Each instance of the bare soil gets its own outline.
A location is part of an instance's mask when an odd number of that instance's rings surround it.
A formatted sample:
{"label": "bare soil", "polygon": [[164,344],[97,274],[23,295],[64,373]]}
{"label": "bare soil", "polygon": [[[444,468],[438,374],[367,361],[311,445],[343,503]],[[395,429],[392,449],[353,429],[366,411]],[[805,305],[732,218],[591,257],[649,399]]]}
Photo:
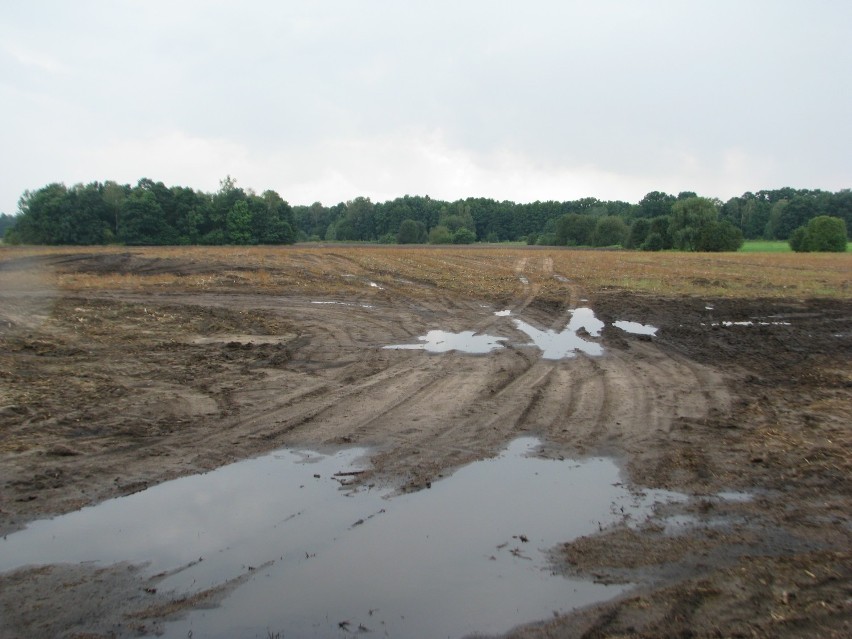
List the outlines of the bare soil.
{"label": "bare soil", "polygon": [[[664,297],[615,289],[582,291],[539,252],[518,250],[516,294],[463,295],[428,281],[396,276],[377,260],[374,268],[330,250],[322,258],[324,272],[338,272],[320,285],[267,290],[239,277],[223,277],[223,265],[122,254],[76,253],[12,257],[0,263],[0,533],[10,533],[32,521],[285,446],[328,448],[356,444],[373,448],[372,470],[360,480],[386,483],[405,491],[418,490],[466,463],[495,454],[521,433],[542,438],[546,456],[614,455],[625,462],[625,480],[636,486],[667,488],[699,496],[690,513],[702,524],[674,536],[653,519],[637,529],[619,526],[553,549],[555,568],[609,582],[632,582],[640,585],[619,600],[515,630],[514,637],[852,637],[852,368],[852,301],[842,299],[750,298]],[[171,599],[133,567],[46,566],[0,575],[0,637],[108,637],[141,635],[187,607],[212,604],[220,593],[192,600]],[[511,334],[511,324],[493,314],[506,309],[541,328],[563,329],[577,305],[589,305],[606,324],[603,357],[544,361],[534,349],[510,345],[485,356],[382,349],[388,344],[413,342],[430,329]],[[125,285],[60,288],[62,274],[97,277],[209,275],[217,284],[206,289]],[[292,282],[315,271],[307,254],[279,273],[265,268],[263,277]],[[610,326],[615,319],[650,323],[661,329],[655,338],[630,335]],[[731,503],[711,497],[722,490],[752,492],[752,501]],[[719,324],[758,318],[766,324],[747,326]]]}

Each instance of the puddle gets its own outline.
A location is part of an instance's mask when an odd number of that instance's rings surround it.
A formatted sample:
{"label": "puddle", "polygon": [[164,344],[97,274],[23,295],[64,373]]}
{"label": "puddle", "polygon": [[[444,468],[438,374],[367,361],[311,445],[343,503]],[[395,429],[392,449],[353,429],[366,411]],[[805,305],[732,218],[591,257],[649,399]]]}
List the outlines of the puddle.
{"label": "puddle", "polygon": [[[579,308],[572,311],[571,319],[566,328],[559,332],[550,329],[541,330],[519,319],[513,319],[515,326],[532,340],[532,344],[541,350],[543,359],[561,359],[574,357],[579,352],[595,356],[603,354],[603,348],[600,344],[581,337],[579,332],[583,331],[590,337],[599,337],[605,323],[597,319],[591,308]],[[383,346],[387,349],[425,350],[432,353],[442,353],[453,351],[476,354],[484,354],[503,347],[508,338],[470,332],[453,333],[437,330],[433,330],[417,339],[422,343],[414,344],[402,344]],[[507,317],[512,315],[512,311],[508,309],[493,313],[499,317]]]}
{"label": "puddle", "polygon": [[524,286],[528,286],[529,285],[529,281],[527,277],[525,276],[519,276],[519,280]]}
{"label": "puddle", "polygon": [[499,457],[470,465],[418,493],[392,497],[386,491],[340,488],[357,471],[364,449],[350,449],[330,456],[288,450],[231,465],[203,475],[183,478],[51,520],[38,521],[0,542],[0,571],[30,564],[94,561],[104,564],[120,561],[146,562],[150,574],[185,567],[158,585],[159,592],[193,593],[240,575],[252,575],[214,608],[194,611],[163,627],[165,637],[297,636],[330,638],[357,631],[395,637],[458,637],[473,633],[501,634],[515,626],[611,598],[627,589],[553,575],[546,554],[558,543],[595,532],[625,519],[637,522],[649,514],[654,504],[683,501],[685,497],[662,491],[628,492],[619,481],[619,469],[612,460],[557,461],[528,457],[539,441],[527,438],[517,440]]}
{"label": "puddle", "polygon": [[592,309],[583,307],[573,310],[570,322],[563,331],[557,332],[551,329],[541,330],[519,319],[514,320],[516,327],[529,336],[535,346],[542,350],[542,359],[560,359],[573,357],[579,352],[594,356],[603,355],[603,347],[599,344],[581,337],[578,333],[582,330],[592,337],[599,337],[604,326],[603,322],[596,318]]}
{"label": "puddle", "polygon": [[753,493],[738,491],[724,491],[716,494],[715,497],[721,501],[737,503],[747,503],[752,501],[754,497]]}
{"label": "puddle", "polygon": [[485,334],[477,334],[472,331],[465,331],[458,333],[454,333],[438,330],[431,330],[424,336],[417,338],[422,342],[418,344],[401,344],[384,346],[385,349],[410,350],[423,350],[433,353],[442,353],[453,351],[475,354],[484,354],[505,347],[501,342],[506,341],[507,338],[497,337]]}
{"label": "puddle", "polygon": [[649,335],[654,336],[659,328],[649,325],[644,325],[640,323],[629,321],[616,321],[612,325],[630,334]]}
{"label": "puddle", "polygon": [[554,278],[561,282],[565,283],[570,282],[569,278],[566,277],[555,273]]}

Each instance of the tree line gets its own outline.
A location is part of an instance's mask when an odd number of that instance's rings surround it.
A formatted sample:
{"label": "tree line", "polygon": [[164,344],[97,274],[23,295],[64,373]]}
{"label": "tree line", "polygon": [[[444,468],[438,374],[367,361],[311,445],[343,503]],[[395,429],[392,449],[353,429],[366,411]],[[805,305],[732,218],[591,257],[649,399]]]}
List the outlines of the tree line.
{"label": "tree line", "polygon": [[379,203],[363,197],[329,206],[319,204],[291,206],[273,190],[260,194],[237,187],[235,180],[227,176],[213,194],[142,178],[134,187],[109,181],[71,186],[55,183],[22,195],[17,216],[3,216],[7,242],[42,244],[284,244],[299,241],[345,241],[391,243],[456,243],[524,241],[529,244],[564,246],[617,246],[650,250],[672,249],[710,251],[736,250],[745,239],[790,239],[798,229],[821,215],[840,219],[847,229],[852,229],[852,190],[834,192],[786,188],[746,193],[723,202],[688,192],[673,195],[654,190],[636,203],[583,198],[578,200],[523,203],[473,197],[450,202],[423,196],[405,196]]}
{"label": "tree line", "polygon": [[233,179],[228,177],[221,181],[219,191],[210,194],[179,186],[167,187],[162,183],[143,178],[133,187],[112,182],[81,184],[67,188],[64,184],[53,183],[35,191],[26,191],[20,200],[14,225],[6,230],[4,241],[15,243],[60,245],[65,244],[85,245],[119,243],[130,245],[233,244],[278,244],[295,242],[297,235],[292,207],[274,191],[268,190],[260,195],[237,187]]}

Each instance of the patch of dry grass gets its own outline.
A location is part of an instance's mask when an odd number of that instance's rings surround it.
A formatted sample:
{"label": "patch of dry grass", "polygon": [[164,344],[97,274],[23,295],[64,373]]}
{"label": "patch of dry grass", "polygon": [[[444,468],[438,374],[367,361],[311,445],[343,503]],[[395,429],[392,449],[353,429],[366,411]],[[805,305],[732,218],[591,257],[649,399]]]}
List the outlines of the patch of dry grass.
{"label": "patch of dry grass", "polygon": [[[414,283],[423,295],[430,289],[484,299],[508,299],[524,294],[524,278],[534,284],[538,298],[564,298],[567,287],[582,291],[619,290],[665,296],[808,298],[851,298],[852,256],[846,254],[744,253],[704,254],[491,247],[448,247],[316,246],[301,245],[293,247],[11,247],[0,248],[0,265],[28,257],[53,268],[56,286],[67,291],[94,289],[234,290],[242,288],[271,293],[303,292],[319,295],[365,293],[365,282],[372,281],[386,288],[403,288]],[[97,266],[98,260],[111,255],[127,256],[141,267],[117,271]],[[77,268],[74,256],[88,261],[86,269]]]}

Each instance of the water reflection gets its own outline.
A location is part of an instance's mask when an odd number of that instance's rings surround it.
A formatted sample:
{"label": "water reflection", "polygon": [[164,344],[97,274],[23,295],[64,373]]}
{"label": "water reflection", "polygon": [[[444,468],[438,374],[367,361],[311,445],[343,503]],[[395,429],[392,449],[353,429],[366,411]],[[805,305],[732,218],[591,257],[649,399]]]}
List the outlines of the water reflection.
{"label": "water reflection", "polygon": [[507,339],[484,334],[477,334],[473,331],[465,331],[458,333],[454,333],[438,330],[431,330],[424,336],[417,338],[422,342],[418,344],[403,344],[384,346],[385,349],[421,350],[434,353],[442,353],[452,351],[459,351],[464,353],[481,354],[487,353],[505,346],[501,343]]}
{"label": "water reflection", "polygon": [[631,334],[648,335],[654,336],[659,328],[649,325],[645,325],[637,322],[629,321],[617,321],[612,324],[623,331]]}
{"label": "water reflection", "polygon": [[599,337],[605,323],[596,318],[592,309],[583,307],[572,311],[571,319],[565,329],[559,332],[550,329],[546,330],[540,330],[519,319],[514,320],[516,327],[529,336],[535,346],[542,350],[542,359],[560,359],[573,357],[579,352],[594,356],[601,355],[604,348],[598,343],[590,341],[578,334],[582,330],[591,337]]}
{"label": "water reflection", "polygon": [[328,455],[287,451],[231,465],[207,474],[169,482],[143,492],[51,520],[38,522],[0,542],[0,570],[33,563],[96,561],[103,563],[119,561],[148,562],[152,574],[193,563],[159,585],[159,591],[192,592],[215,585],[257,566],[251,579],[232,592],[217,609],[199,610],[165,626],[165,637],[267,636],[267,632],[304,637],[331,637],[360,628],[395,637],[457,637],[472,633],[502,633],[514,626],[608,598],[624,591],[624,586],[608,586],[551,575],[545,552],[558,543],[599,530],[622,519],[640,520],[655,501],[680,500],[677,495],[656,491],[632,494],[619,483],[619,468],[610,460],[601,458],[575,462],[544,460],[527,456],[539,443],[530,438],[516,440],[500,457],[470,465],[421,492],[392,498],[386,491],[342,488],[365,451],[356,449]]}

